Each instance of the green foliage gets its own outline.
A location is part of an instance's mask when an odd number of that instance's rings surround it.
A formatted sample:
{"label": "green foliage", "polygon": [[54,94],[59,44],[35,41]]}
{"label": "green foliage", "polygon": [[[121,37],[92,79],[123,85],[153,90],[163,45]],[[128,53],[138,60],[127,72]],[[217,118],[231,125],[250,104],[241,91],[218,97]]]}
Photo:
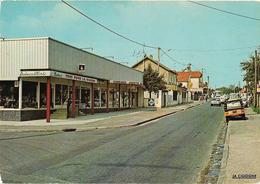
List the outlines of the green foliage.
{"label": "green foliage", "polygon": [[219,90],[220,90],[222,94],[239,93],[238,92],[242,89],[237,86],[231,85],[228,87],[223,87],[216,89]]}
{"label": "green foliage", "polygon": [[253,90],[255,81],[254,80],[254,71],[255,73],[254,69],[255,65],[253,61],[253,57],[250,57],[249,60],[245,61],[240,63],[241,68],[245,73],[243,79],[247,84],[247,88],[251,91]]}
{"label": "green foliage", "polygon": [[[253,59],[255,57],[251,56],[249,56],[251,57],[247,60],[240,63],[241,69],[245,72],[244,75],[243,80],[246,81],[247,85],[246,87],[252,92],[253,88],[254,90],[255,82],[255,63]],[[257,77],[260,78],[260,75],[258,71],[259,76]],[[258,64],[259,66],[259,62],[258,60]]]}
{"label": "green foliage", "polygon": [[157,93],[159,90],[163,90],[166,89],[166,82],[163,80],[164,76],[159,74],[159,72],[152,69],[151,65],[148,65],[148,67],[144,72],[144,85],[147,91],[151,92],[149,93],[153,92]]}
{"label": "green foliage", "polygon": [[260,108],[258,107],[251,106],[252,110],[258,114],[260,114]]}

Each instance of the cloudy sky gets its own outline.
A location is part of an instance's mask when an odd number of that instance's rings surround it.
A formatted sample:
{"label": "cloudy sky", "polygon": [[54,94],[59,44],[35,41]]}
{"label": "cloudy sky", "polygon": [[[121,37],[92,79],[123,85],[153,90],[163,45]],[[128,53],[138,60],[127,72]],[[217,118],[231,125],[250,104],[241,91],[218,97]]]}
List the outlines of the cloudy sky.
{"label": "cloudy sky", "polygon": [[[249,57],[260,44],[260,21],[252,20],[223,13],[197,5],[187,1],[118,1],[70,1],[69,3],[96,20],[117,32],[139,42],[169,50],[169,54],[179,62],[184,64],[191,63],[194,70],[205,68],[204,78],[209,75],[212,87],[217,87],[226,85],[242,83],[242,75],[239,63]],[[0,18],[0,33],[2,37],[9,38],[36,37],[51,37],[60,41],[65,42],[80,48],[86,48],[91,47],[95,50],[93,52],[102,56],[113,56],[115,61],[120,62],[127,62],[127,66],[132,66],[136,62],[143,57],[143,53],[152,54],[157,59],[157,51],[153,49],[144,48],[127,41],[111,33],[95,24],[73,10],[60,1],[1,1]],[[232,2],[200,2],[206,5],[213,6],[217,8],[260,19],[260,2]],[[173,61],[163,54],[161,60],[164,65],[176,70],[181,70],[184,66]]]}

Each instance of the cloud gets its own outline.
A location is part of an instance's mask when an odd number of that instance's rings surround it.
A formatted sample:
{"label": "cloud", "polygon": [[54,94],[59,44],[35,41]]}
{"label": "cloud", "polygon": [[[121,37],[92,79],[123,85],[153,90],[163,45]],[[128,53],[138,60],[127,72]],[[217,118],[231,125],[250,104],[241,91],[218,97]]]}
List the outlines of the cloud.
{"label": "cloud", "polygon": [[[11,24],[13,24],[13,27],[19,27],[21,31],[22,30],[25,30],[25,32],[32,32],[30,31],[37,32],[44,32],[49,35],[51,33],[58,33],[62,31],[64,31],[64,29],[69,29],[74,23],[75,25],[80,18],[80,17],[76,12],[67,7],[62,3],[58,3],[54,4],[53,8],[51,10],[47,11],[43,11],[39,13],[34,16],[30,15],[19,15]],[[5,22],[5,24],[9,24],[8,22]],[[42,2],[37,2],[40,3]]]}

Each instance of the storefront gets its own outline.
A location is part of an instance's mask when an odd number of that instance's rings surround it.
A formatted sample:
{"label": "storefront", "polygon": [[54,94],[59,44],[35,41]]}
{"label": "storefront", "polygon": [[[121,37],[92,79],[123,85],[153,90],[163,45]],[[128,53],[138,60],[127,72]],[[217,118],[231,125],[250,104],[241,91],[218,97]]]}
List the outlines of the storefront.
{"label": "storefront", "polygon": [[[31,39],[18,39],[0,40],[1,45],[0,94],[0,120],[15,120],[20,121],[46,118],[47,122],[52,118],[59,118],[60,114],[73,118],[78,116],[92,114],[99,112],[106,112],[132,108],[143,107],[143,73],[93,54],[84,51],[50,38],[35,38]],[[81,66],[86,66],[86,70],[82,70]]]}

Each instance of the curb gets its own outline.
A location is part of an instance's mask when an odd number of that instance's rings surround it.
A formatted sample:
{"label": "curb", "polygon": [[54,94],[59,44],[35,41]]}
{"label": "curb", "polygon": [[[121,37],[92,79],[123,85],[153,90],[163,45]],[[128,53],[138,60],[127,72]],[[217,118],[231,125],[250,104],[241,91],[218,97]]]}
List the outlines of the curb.
{"label": "curb", "polygon": [[222,159],[221,164],[220,172],[217,182],[217,184],[223,184],[226,176],[226,171],[227,163],[229,155],[229,150],[230,134],[230,129],[228,125],[226,126],[228,126],[226,131],[226,135],[225,135],[226,137],[224,147]]}
{"label": "curb", "polygon": [[[152,121],[168,116],[176,113],[181,112],[186,110],[200,105],[204,103],[199,103],[197,104],[188,106],[187,108],[178,110],[173,112],[167,113],[153,118],[142,121],[132,124],[126,125],[112,126],[94,127],[90,127],[86,128],[78,129],[72,126],[65,127],[61,128],[59,127],[51,129],[30,129],[11,129],[13,128],[2,130],[4,129],[0,129],[0,133],[3,132],[8,133],[12,133],[17,132],[15,133],[30,132],[62,132],[67,128],[75,128],[77,133],[78,132],[89,131],[93,130],[104,129],[118,128],[131,127],[136,127],[140,125],[142,125],[151,121]],[[58,124],[57,126],[59,126]]]}

